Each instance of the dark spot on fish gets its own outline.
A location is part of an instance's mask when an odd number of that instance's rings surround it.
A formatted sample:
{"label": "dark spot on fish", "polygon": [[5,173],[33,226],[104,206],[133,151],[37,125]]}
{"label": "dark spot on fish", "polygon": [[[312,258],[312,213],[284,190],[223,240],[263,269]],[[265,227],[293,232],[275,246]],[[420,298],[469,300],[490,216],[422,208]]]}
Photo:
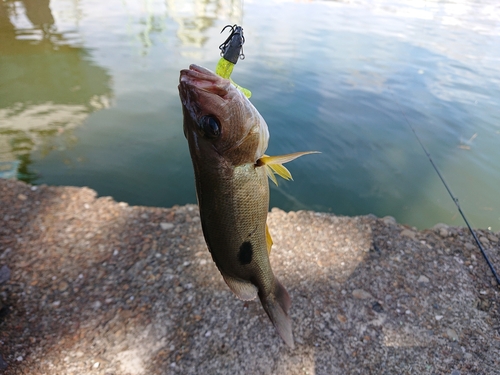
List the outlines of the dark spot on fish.
{"label": "dark spot on fish", "polygon": [[252,244],[248,241],[244,241],[240,247],[240,250],[238,254],[238,259],[241,264],[244,265],[250,264],[252,260],[253,253],[253,249]]}

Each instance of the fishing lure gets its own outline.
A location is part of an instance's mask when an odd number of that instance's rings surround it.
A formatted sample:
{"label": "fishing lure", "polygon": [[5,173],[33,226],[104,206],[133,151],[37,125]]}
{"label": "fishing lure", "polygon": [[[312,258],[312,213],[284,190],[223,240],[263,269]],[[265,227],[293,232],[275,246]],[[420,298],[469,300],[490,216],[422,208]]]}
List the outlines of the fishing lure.
{"label": "fishing lure", "polygon": [[[242,26],[234,25],[226,25],[221,31],[221,33],[230,27],[231,33],[227,38],[219,47],[221,54],[221,58],[217,64],[215,73],[221,77],[227,79],[249,99],[251,96],[251,91],[236,84],[230,77],[238,59],[244,59],[243,46],[245,40]],[[275,173],[286,180],[293,180],[290,172],[282,164],[308,153],[296,153],[277,157],[270,157],[266,155],[260,159],[261,165],[264,165],[268,176],[276,186],[278,184]],[[264,160],[270,161],[265,164]]]}
{"label": "fishing lure", "polygon": [[228,38],[218,47],[221,51],[221,57],[214,72],[221,77],[230,80],[232,84],[244,94],[247,98],[251,98],[251,91],[236,84],[230,77],[235,65],[239,59],[244,59],[243,46],[245,40],[242,27],[237,25],[227,25],[222,29],[221,33],[225,31],[228,27],[232,30]]}

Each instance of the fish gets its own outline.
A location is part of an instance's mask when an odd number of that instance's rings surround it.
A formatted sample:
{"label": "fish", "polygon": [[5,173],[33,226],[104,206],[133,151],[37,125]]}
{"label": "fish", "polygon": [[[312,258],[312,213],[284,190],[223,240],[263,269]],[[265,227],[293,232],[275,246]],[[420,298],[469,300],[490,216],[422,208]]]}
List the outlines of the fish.
{"label": "fish", "polygon": [[275,174],[291,180],[291,174],[282,164],[310,152],[300,152],[288,155],[274,156],[265,155],[269,140],[269,131],[266,122],[247,97],[228,80],[203,67],[194,64],[181,71],[178,88],[183,110],[183,131],[187,140],[194,171],[196,191],[203,235],[209,251],[226,284],[239,299],[247,301],[259,297],[261,304],[280,336],[290,348],[294,348],[291,317],[287,314],[292,303],[288,292],[275,276],[271,267],[269,256],[272,245],[272,239],[266,223],[269,206],[269,177],[275,181]]}

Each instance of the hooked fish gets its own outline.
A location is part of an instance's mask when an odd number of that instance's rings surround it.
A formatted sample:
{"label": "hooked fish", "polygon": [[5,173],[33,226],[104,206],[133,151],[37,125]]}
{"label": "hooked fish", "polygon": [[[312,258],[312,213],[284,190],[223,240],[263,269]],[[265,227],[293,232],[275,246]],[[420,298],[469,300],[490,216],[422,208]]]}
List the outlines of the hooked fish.
{"label": "hooked fish", "polygon": [[180,72],[179,91],[184,115],[183,130],[188,142],[195,175],[197,197],[204,237],[212,258],[230,289],[242,300],[252,300],[258,296],[264,309],[280,335],[288,346],[294,347],[291,319],[288,314],[291,302],[288,292],[273,274],[269,258],[272,242],[266,223],[269,203],[269,193],[268,176],[276,182],[275,173],[287,179],[291,179],[290,173],[282,164],[310,152],[303,152],[274,157],[265,155],[269,139],[268,127],[261,115],[240,90],[228,80],[203,67],[193,65]]}

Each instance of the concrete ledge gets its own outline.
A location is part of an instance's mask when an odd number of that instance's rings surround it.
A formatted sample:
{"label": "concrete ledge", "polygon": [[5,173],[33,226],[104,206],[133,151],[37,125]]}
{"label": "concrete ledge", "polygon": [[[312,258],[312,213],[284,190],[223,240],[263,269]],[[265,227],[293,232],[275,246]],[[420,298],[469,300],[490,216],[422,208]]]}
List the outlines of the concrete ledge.
{"label": "concrete ledge", "polygon": [[[269,216],[269,225],[275,243],[271,256],[274,271],[291,295],[296,350],[288,349],[278,336],[258,301],[240,302],[227,288],[211,259],[203,240],[197,208],[193,205],[172,208],[132,207],[105,197],[99,198],[89,188],[31,186],[16,181],[0,180],[0,268],[0,316],[0,351],[5,374],[234,374],[447,374],[498,373],[500,366],[500,293],[482,257],[465,228],[441,226],[420,232],[398,224],[391,218],[345,217],[313,212],[284,212],[274,208]],[[479,229],[494,263],[500,269],[499,235]]]}

